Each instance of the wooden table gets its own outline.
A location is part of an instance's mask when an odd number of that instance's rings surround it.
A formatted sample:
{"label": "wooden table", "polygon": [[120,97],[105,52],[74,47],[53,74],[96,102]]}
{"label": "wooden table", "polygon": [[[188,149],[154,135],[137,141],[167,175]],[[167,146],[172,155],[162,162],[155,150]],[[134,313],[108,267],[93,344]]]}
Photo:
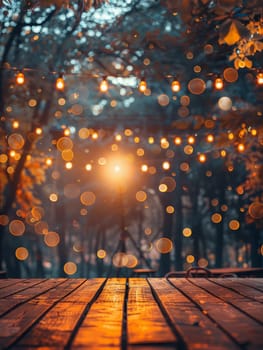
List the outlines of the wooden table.
{"label": "wooden table", "polygon": [[173,278],[168,281],[160,278],[115,278],[109,279],[97,278],[88,280],[84,279],[12,279],[0,280],[0,349],[33,350],[88,349],[154,350],[188,349],[203,350],[235,349],[258,350],[263,349],[263,278],[230,278],[220,279],[190,278]]}

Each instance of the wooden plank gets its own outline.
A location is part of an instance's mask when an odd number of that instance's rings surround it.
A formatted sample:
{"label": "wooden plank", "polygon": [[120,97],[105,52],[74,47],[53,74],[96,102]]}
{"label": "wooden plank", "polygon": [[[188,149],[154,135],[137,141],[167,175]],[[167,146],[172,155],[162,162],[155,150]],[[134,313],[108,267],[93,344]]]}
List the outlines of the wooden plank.
{"label": "wooden plank", "polygon": [[[181,340],[187,349],[207,349],[211,350],[228,349],[240,349],[223,331],[202,312],[198,306],[164,279],[154,279],[150,278],[149,282],[157,296],[162,306],[165,310],[174,327],[180,336]],[[176,286],[177,280],[173,280]]]}
{"label": "wooden plank", "polygon": [[[263,328],[260,324],[243,313],[242,312],[226,302],[208,293],[208,292],[196,285],[198,278],[193,278],[191,279],[171,279],[171,282],[181,291],[190,298],[201,308],[202,312],[208,316],[222,328],[224,332],[234,339],[241,346],[246,346],[247,350],[252,349],[260,350],[263,346],[263,338],[262,336]],[[205,281],[207,279],[200,279],[200,284]]]}
{"label": "wooden plank", "polygon": [[8,312],[15,307],[28,301],[32,298],[40,295],[51,289],[55,288],[59,285],[66,282],[66,279],[52,279],[50,280],[43,280],[42,283],[37,282],[35,285],[32,280],[31,289],[27,284],[27,288],[21,290],[19,286],[18,289],[18,293],[15,293],[15,286],[12,287],[13,293],[8,296],[4,298],[0,304],[0,316]]}
{"label": "wooden plank", "polygon": [[244,284],[253,288],[260,290],[262,293],[263,291],[263,278],[241,278],[236,280],[242,284]]}
{"label": "wooden plank", "polygon": [[129,289],[127,311],[127,326],[128,344],[156,344],[168,343],[175,344],[177,341],[176,337],[169,326],[153,296],[149,285],[145,279],[139,278],[129,279]]}
{"label": "wooden plank", "polygon": [[[219,285],[216,281],[216,279],[214,284],[212,280],[208,280],[208,279],[200,281],[200,279],[196,279],[194,284],[201,287],[210,293],[224,301],[234,306],[239,310],[246,313],[250,317],[254,319],[262,325],[263,325],[263,305],[260,303],[251,299],[248,299],[242,295],[232,290],[227,287],[229,281],[225,281],[226,279],[221,280],[224,285]],[[263,332],[263,327],[262,330]]]}
{"label": "wooden plank", "polygon": [[0,289],[8,287],[8,286],[16,284],[16,283],[21,282],[22,279],[0,279]]}
{"label": "wooden plank", "polygon": [[17,280],[17,282],[13,284],[8,285],[8,287],[0,289],[0,298],[5,298],[11,295],[18,294],[21,290],[21,292],[27,290],[25,289],[30,289],[33,285],[44,283],[42,282],[46,280],[36,279],[26,279],[22,280]]}
{"label": "wooden plank", "polygon": [[[21,305],[19,305],[14,309],[0,318],[0,327],[1,331],[0,336],[0,348],[5,348],[14,344],[25,332],[29,330],[32,325],[38,321],[48,310],[52,308],[55,303],[65,297],[69,292],[66,287],[67,285],[70,286],[70,292],[76,288],[84,282],[78,279],[74,280],[66,280],[65,284],[61,284],[56,287],[59,295],[56,300],[55,298],[47,299],[46,303],[42,300],[38,299],[31,299],[27,302]],[[49,289],[46,293],[47,295],[52,294],[52,289],[50,292]]]}
{"label": "wooden plank", "polygon": [[86,281],[81,286],[76,289],[69,295],[55,305],[45,315],[33,328],[29,330],[25,336],[17,343],[17,346],[22,346],[27,348],[32,346],[39,347],[65,347],[68,343],[71,337],[71,335],[77,326],[83,314],[88,308],[90,303],[106,279],[99,279]]}
{"label": "wooden plank", "polygon": [[248,298],[256,301],[260,303],[263,303],[263,293],[257,289],[254,288],[245,284],[240,283],[240,279],[233,278],[222,278],[224,279],[216,278],[218,279],[213,279],[213,282],[217,284],[222,285]]}
{"label": "wooden plank", "polygon": [[103,349],[112,349],[116,348],[120,349],[122,336],[124,303],[126,286],[126,279],[122,278],[115,278],[108,280],[97,300],[92,305],[88,313],[80,327],[72,343],[71,349],[78,349],[83,348],[91,350],[96,349],[96,350]]}

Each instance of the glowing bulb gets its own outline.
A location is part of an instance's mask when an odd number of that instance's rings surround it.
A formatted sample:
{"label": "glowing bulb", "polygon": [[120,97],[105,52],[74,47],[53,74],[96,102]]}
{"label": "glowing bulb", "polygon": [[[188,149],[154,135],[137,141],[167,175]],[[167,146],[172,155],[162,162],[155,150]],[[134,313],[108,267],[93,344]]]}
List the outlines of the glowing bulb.
{"label": "glowing bulb", "polygon": [[93,141],[94,140],[98,139],[98,133],[97,132],[93,132],[92,137]]}
{"label": "glowing bulb", "polygon": [[179,81],[175,79],[175,80],[172,81],[171,86],[171,90],[174,92],[179,92],[181,88],[180,82]]}
{"label": "glowing bulb", "polygon": [[71,135],[70,134],[70,129],[66,128],[64,131],[64,135],[67,136]]}
{"label": "glowing bulb", "polygon": [[238,150],[239,152],[243,152],[245,149],[245,145],[243,144],[238,144]]}
{"label": "glowing bulb", "polygon": [[116,142],[117,141],[121,141],[122,140],[122,136],[119,134],[118,133],[115,137]]}
{"label": "glowing bulb", "polygon": [[200,154],[198,157],[200,163],[204,163],[206,160],[206,155],[204,154]]}
{"label": "glowing bulb", "polygon": [[164,161],[166,162],[163,162],[162,167],[164,170],[169,170],[170,168],[170,163],[168,161]]}
{"label": "glowing bulb", "polygon": [[86,164],[85,168],[87,171],[91,171],[92,169],[92,165],[90,164]]}
{"label": "glowing bulb", "polygon": [[47,158],[46,161],[46,165],[50,166],[51,164],[52,166],[52,159],[51,158]]}
{"label": "glowing bulb", "polygon": [[207,135],[207,141],[209,142],[213,142],[214,140],[214,136],[212,134],[208,134],[210,135]]}
{"label": "glowing bulb", "polygon": [[188,143],[190,144],[194,144],[195,140],[196,139],[192,136],[189,136],[188,139]]}
{"label": "glowing bulb", "polygon": [[61,76],[57,78],[56,83],[56,89],[60,91],[63,91],[65,87],[65,83],[63,77]]}
{"label": "glowing bulb", "polygon": [[147,88],[147,84],[145,80],[145,78],[142,78],[140,82],[138,87],[139,91],[143,93],[145,92]]}
{"label": "glowing bulb", "polygon": [[108,90],[109,86],[107,80],[107,79],[108,78],[104,77],[100,84],[99,88],[102,93],[106,93]]}
{"label": "glowing bulb", "polygon": [[12,124],[13,128],[15,129],[19,128],[19,122],[18,121],[14,121]]}
{"label": "glowing bulb", "polygon": [[222,90],[224,86],[224,83],[222,78],[216,78],[214,82],[214,86],[216,90]]}
{"label": "glowing bulb", "polygon": [[148,170],[148,165],[144,164],[141,166],[141,171],[143,172],[147,172]]}
{"label": "glowing bulb", "polygon": [[261,72],[262,73],[258,73],[257,76],[257,84],[259,85],[263,85],[263,73]]}
{"label": "glowing bulb", "polygon": [[39,127],[38,126],[35,130],[35,132],[37,135],[41,135],[42,133],[42,129]]}
{"label": "glowing bulb", "polygon": [[73,164],[71,162],[67,162],[65,165],[66,169],[70,170],[71,168],[72,170]]}
{"label": "glowing bulb", "polygon": [[180,145],[182,143],[182,139],[179,137],[175,137],[174,142],[176,145]]}
{"label": "glowing bulb", "polygon": [[23,73],[21,72],[17,74],[16,77],[16,83],[19,85],[23,85],[25,81],[25,77]]}

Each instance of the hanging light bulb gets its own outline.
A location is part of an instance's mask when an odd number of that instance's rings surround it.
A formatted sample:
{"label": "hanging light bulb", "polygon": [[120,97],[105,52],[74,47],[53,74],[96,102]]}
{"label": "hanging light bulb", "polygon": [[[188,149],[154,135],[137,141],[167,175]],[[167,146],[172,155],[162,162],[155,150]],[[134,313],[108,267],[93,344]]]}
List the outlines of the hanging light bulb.
{"label": "hanging light bulb", "polygon": [[179,92],[181,88],[180,82],[176,79],[174,79],[171,84],[171,90],[174,92]]}
{"label": "hanging light bulb", "polygon": [[103,79],[100,84],[99,88],[101,92],[106,93],[108,90],[109,86],[107,81],[107,77],[103,77]]}
{"label": "hanging light bulb", "polygon": [[65,87],[65,83],[63,78],[61,74],[57,79],[56,82],[56,89],[60,91],[63,91]]}
{"label": "hanging light bulb", "polygon": [[259,85],[263,85],[263,73],[261,72],[260,71],[257,75],[257,84]]}
{"label": "hanging light bulb", "polygon": [[214,88],[217,90],[222,90],[224,86],[224,83],[222,78],[221,77],[217,77],[214,82]]}
{"label": "hanging light bulb", "polygon": [[19,72],[16,76],[16,83],[19,85],[23,85],[25,81],[25,77],[23,73],[21,72]]}
{"label": "hanging light bulb", "polygon": [[138,88],[140,92],[144,93],[146,91],[147,87],[147,83],[145,79],[146,78],[142,78],[139,84]]}

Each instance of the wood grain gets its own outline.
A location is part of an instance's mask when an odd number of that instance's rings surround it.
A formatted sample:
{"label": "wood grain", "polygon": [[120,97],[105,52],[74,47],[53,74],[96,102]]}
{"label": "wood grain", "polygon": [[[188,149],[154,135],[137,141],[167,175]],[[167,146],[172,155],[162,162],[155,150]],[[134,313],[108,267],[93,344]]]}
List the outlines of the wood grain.
{"label": "wood grain", "polygon": [[129,288],[127,312],[127,320],[128,342],[130,344],[139,344],[170,343],[174,344],[177,340],[176,337],[168,325],[166,320],[161,311],[152,294],[151,288],[145,279],[136,278],[129,280]]}
{"label": "wood grain", "polygon": [[[174,326],[180,335],[183,342],[188,349],[238,349],[235,343],[221,330],[217,326],[214,322],[207,317],[193,301],[183,294],[168,282],[164,279],[149,279],[149,281],[166,311]],[[177,280],[173,280],[174,284],[177,285]]]}

